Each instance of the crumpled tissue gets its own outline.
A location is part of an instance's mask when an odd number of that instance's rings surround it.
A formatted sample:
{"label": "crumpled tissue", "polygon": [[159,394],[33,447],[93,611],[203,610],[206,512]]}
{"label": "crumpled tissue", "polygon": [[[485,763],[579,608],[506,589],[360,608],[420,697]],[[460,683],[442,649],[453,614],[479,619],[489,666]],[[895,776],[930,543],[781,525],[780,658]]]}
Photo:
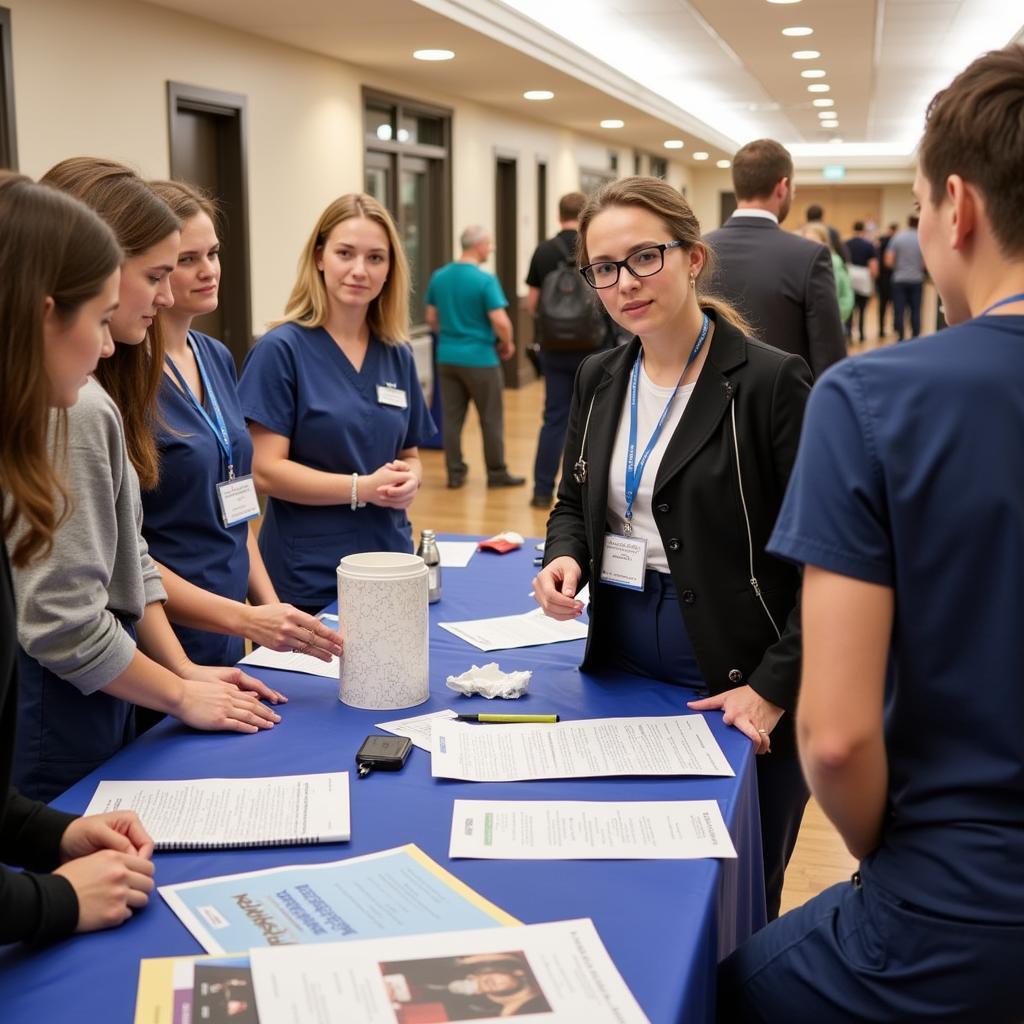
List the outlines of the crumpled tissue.
{"label": "crumpled tissue", "polygon": [[481,695],[489,699],[497,697],[506,698],[518,698],[527,692],[532,671],[516,671],[508,673],[501,671],[497,663],[492,662],[480,667],[473,665],[471,669],[457,676],[447,676],[447,687],[466,696],[473,695]]}

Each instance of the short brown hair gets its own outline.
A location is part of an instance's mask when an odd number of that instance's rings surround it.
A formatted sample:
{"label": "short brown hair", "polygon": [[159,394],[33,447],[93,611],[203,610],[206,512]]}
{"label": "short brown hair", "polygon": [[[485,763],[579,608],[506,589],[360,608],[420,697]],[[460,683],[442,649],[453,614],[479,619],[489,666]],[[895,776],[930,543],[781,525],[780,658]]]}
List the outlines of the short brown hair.
{"label": "short brown hair", "polygon": [[682,242],[687,252],[700,245],[705,250],[705,260],[694,285],[699,305],[711,309],[719,316],[730,321],[745,335],[753,337],[753,330],[744,318],[731,304],[716,296],[701,292],[701,282],[709,277],[713,268],[714,255],[707,243],[702,240],[700,225],[691,207],[678,191],[659,178],[643,176],[633,176],[607,183],[590,197],[580,215],[577,263],[581,268],[588,264],[587,232],[594,217],[607,208],[621,206],[645,209],[660,218],[673,238]]}
{"label": "short brown hair", "polygon": [[578,220],[581,212],[586,203],[586,196],[581,192],[569,192],[560,198],[558,207],[559,219],[562,222]]}
{"label": "short brown hair", "polygon": [[791,155],[780,143],[771,139],[759,139],[746,144],[734,155],[732,163],[732,176],[737,200],[747,200],[765,198],[769,196],[780,179],[793,177],[793,163]]}
{"label": "short brown hair", "polygon": [[991,229],[1004,255],[1016,258],[1024,255],[1024,81],[1024,46],[1016,44],[982,55],[933,98],[927,112],[925,129],[919,152],[920,170],[929,183],[931,203],[937,207],[944,199],[947,178],[955,173],[982,192]]}
{"label": "short brown hair", "polygon": [[[140,255],[180,229],[181,222],[170,209],[132,169],[114,161],[100,158],[74,157],[60,162],[47,172],[40,181],[75,196],[96,211],[110,225],[127,258]],[[164,354],[159,332],[151,330],[143,345],[116,345],[114,354],[97,366],[96,377],[117,405],[124,423],[127,451],[144,490],[156,488],[159,477],[159,458],[153,429],[159,424],[158,397],[163,377]]]}
{"label": "short brown hair", "polygon": [[[12,564],[24,567],[33,557],[49,553],[53,534],[67,508],[67,495],[53,465],[48,442],[50,387],[44,364],[44,311],[47,298],[52,299],[57,315],[70,321],[84,303],[96,297],[122,261],[122,253],[109,227],[81,202],[20,175],[0,171],[0,354],[0,492],[3,509],[0,543],[18,527],[11,551]],[[58,413],[57,438],[63,437],[64,421]]]}

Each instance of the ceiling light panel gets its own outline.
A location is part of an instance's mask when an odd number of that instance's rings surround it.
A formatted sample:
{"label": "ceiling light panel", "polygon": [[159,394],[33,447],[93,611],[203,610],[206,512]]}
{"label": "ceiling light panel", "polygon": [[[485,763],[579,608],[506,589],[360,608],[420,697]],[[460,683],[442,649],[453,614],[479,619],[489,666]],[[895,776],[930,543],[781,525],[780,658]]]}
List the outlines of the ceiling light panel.
{"label": "ceiling light panel", "polygon": [[782,35],[789,37],[805,37],[813,34],[814,30],[810,27],[806,26],[793,26],[782,29]]}

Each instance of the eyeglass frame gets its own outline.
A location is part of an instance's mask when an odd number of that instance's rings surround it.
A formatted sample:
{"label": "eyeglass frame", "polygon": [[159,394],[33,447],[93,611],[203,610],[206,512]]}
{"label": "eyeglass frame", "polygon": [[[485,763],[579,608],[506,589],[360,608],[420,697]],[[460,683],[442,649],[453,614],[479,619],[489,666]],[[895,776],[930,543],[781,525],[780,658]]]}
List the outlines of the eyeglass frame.
{"label": "eyeglass frame", "polygon": [[[619,282],[623,267],[637,280],[656,275],[664,269],[665,251],[671,249],[685,247],[685,243],[679,239],[666,243],[658,243],[644,246],[638,249],[622,260],[601,260],[580,268],[579,271],[588,285],[595,290],[601,290],[616,286]],[[640,253],[656,248],[661,256],[661,265],[649,274],[640,274],[628,265],[630,260]],[[599,264],[613,264],[616,268],[616,278],[608,284],[599,286],[587,276],[588,271],[592,271],[592,267]]]}

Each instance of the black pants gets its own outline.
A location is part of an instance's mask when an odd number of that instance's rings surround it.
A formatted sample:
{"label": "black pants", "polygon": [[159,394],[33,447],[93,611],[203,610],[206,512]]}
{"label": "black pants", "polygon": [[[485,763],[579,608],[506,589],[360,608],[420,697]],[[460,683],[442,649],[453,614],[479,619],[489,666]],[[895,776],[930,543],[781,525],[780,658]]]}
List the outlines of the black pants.
{"label": "black pants", "polygon": [[851,317],[851,325],[856,322],[860,341],[863,342],[866,336],[865,331],[865,326],[866,308],[870,300],[870,296],[855,294],[855,304],[854,311]]}

